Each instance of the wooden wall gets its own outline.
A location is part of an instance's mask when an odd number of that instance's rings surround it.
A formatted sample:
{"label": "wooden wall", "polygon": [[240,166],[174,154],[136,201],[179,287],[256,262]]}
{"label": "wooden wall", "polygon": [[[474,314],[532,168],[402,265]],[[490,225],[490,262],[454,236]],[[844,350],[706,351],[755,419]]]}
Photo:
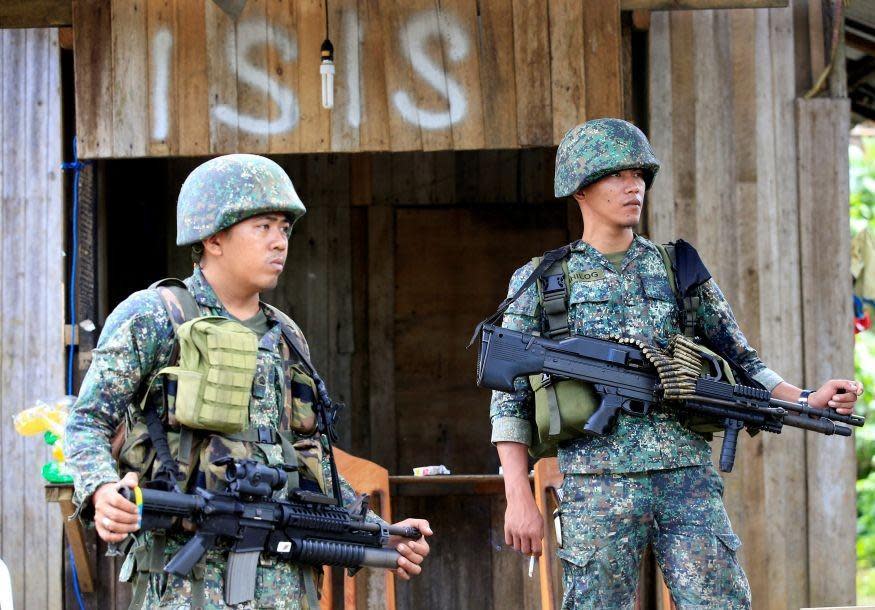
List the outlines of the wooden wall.
{"label": "wooden wall", "polygon": [[[75,41],[77,130],[82,157],[190,156],[239,151],[281,153],[299,152],[503,149],[556,145],[568,128],[584,117],[613,116],[622,110],[620,0],[577,1],[459,0],[374,1],[336,0],[250,0],[236,21],[210,0],[74,0],[73,11]],[[335,106],[331,112],[321,106],[319,50],[327,31],[336,49]]]}
{"label": "wooden wall", "polygon": [[[818,49],[809,43],[808,3],[796,1],[784,9],[653,13],[650,32],[650,135],[662,168],[649,198],[648,217],[651,236],[661,242],[679,236],[696,244],[731,303],[748,338],[769,365],[793,384],[811,388],[834,376],[853,376],[853,340],[849,321],[850,307],[847,162],[848,112],[846,100],[795,101],[810,86]],[[740,554],[754,593],[754,608],[775,609],[851,604],[854,599],[854,441],[787,429],[779,436],[744,437],[735,470],[726,477],[726,499],[732,521],[744,543]]]}
{"label": "wooden wall", "polygon": [[40,468],[51,457],[41,437],[23,438],[14,431],[11,417],[39,399],[50,400],[64,396],[63,302],[63,192],[60,166],[62,159],[61,130],[60,58],[56,30],[1,30],[0,35],[0,185],[0,345],[0,495],[0,557],[11,571],[15,608],[32,609],[60,608],[62,599],[61,556],[63,551],[60,516],[57,507],[45,504]]}

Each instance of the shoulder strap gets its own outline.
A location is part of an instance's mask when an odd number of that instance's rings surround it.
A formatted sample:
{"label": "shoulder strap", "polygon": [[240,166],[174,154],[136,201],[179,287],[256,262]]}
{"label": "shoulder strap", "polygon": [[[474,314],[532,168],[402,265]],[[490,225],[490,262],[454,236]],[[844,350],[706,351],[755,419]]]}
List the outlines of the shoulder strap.
{"label": "shoulder strap", "polygon": [[546,252],[540,262],[533,271],[516,292],[516,293],[506,298],[499,306],[495,313],[483,320],[476,326],[468,346],[469,347],[476,341],[480,334],[483,326],[486,324],[494,324],[501,318],[509,306],[514,302],[538,279],[544,275],[547,271],[556,261],[564,259],[569,255],[571,250],[578,242],[576,241],[569,244],[553,250]]}
{"label": "shoulder strap", "polygon": [[200,315],[200,311],[195,299],[184,282],[176,278],[165,278],[152,284],[149,288],[157,290],[167,312],[175,333],[179,325]]}
{"label": "shoulder strap", "polygon": [[683,239],[663,245],[655,244],[662,258],[672,290],[683,311],[683,329],[684,335],[694,339],[699,307],[701,303],[700,286],[709,280],[711,276],[694,247]]}
{"label": "shoulder strap", "polygon": [[[539,301],[543,312],[544,327],[542,331],[543,336],[553,339],[563,339],[570,336],[570,327],[568,318],[570,285],[567,262],[567,257],[556,261],[548,268],[539,282],[537,281]],[[541,262],[541,257],[537,257],[532,261],[536,266]]]}

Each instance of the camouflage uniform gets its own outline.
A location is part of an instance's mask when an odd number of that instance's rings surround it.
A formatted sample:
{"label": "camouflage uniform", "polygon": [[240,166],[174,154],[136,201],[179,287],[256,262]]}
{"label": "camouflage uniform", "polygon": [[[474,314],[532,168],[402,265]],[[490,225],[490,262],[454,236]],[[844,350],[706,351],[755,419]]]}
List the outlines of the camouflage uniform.
{"label": "camouflage uniform", "polygon": [[[110,437],[129,414],[129,406],[139,388],[170,361],[174,338],[173,327],[157,290],[142,290],[128,297],[108,317],[90,366],[67,422],[65,450],[75,483],[74,501],[84,517],[93,511],[90,497],[101,484],[119,481],[119,472],[110,451]],[[178,242],[191,243],[254,214],[283,209],[295,220],[305,209],[295,195],[294,201],[288,196],[289,178],[282,173],[287,185],[276,186],[276,175],[258,175],[276,171],[253,155],[232,155],[208,161],[222,171],[237,166],[237,176],[254,181],[261,192],[286,197],[263,206],[241,207],[222,217],[211,203],[221,199],[220,187],[235,201],[248,190],[235,183],[234,172],[229,170],[224,188],[221,179],[209,181],[204,205],[187,217],[198,221],[211,214],[211,222],[179,224]],[[292,429],[295,415],[289,371],[292,363],[283,360],[281,325],[271,309],[261,305],[270,327],[259,343],[256,372],[249,407],[249,427],[266,426],[281,430]],[[137,571],[152,571],[142,607],[189,608],[192,604],[192,580],[162,573],[161,568],[187,538],[187,534],[168,535],[164,557],[150,562],[154,534],[139,534],[119,577],[126,581]],[[311,569],[264,556],[258,568],[255,599],[236,608],[300,609],[308,607],[303,578],[311,578]],[[281,446],[231,441],[214,434],[206,438],[201,449],[201,464],[209,465],[197,475],[196,483],[211,489],[220,484],[220,471],[209,463],[225,455],[252,456],[262,462],[282,462]],[[323,439],[319,436],[298,438],[295,444],[299,465],[311,480],[324,482],[330,490],[330,469],[322,450]],[[206,608],[227,608],[223,600],[223,578],[228,549],[216,549],[209,551],[202,569]],[[192,276],[184,280],[202,315],[231,317],[197,265]],[[345,504],[353,503],[354,493],[345,481],[341,481]],[[179,207],[192,202],[184,185]],[[160,389],[156,385],[149,399],[160,403]],[[303,346],[307,345],[297,326],[292,327]],[[190,177],[200,181],[199,167]],[[135,444],[148,439],[128,438]],[[143,464],[127,464],[132,470]]]}
{"label": "camouflage uniform", "polygon": [[[747,608],[750,604],[748,583],[734,556],[740,542],[731,529],[722,501],[722,481],[711,465],[710,446],[704,437],[682,426],[674,414],[657,408],[644,418],[621,413],[614,431],[603,437],[582,437],[560,444],[558,452],[559,469],[566,475],[561,503],[563,547],[560,552],[565,571],[565,608],[632,608],[640,558],[647,544],[652,543],[678,608]],[[568,315],[570,332],[603,339],[617,334],[665,347],[673,335],[682,333],[681,315],[661,257],[655,245],[640,236],[635,236],[617,271],[604,255],[583,241],[573,247],[567,263],[570,283]],[[771,391],[782,379],[765,366],[747,342],[717,284],[711,279],[701,287],[697,333],[741,365],[754,378]],[[533,398],[528,379],[517,378],[514,393],[493,392],[491,404],[492,440],[532,444]],[[651,180],[659,166],[649,149],[619,150],[620,159],[610,160],[610,144],[637,136],[646,144],[644,136],[628,123],[615,120],[594,121],[597,145],[597,179],[619,169],[644,168],[646,180]],[[582,154],[572,149],[587,125],[570,130],[557,154],[556,195],[573,194],[582,182],[582,168],[568,164]],[[535,283],[505,313],[502,326],[524,332],[540,332],[542,312]],[[535,268],[531,261],[513,274],[507,293],[514,295]]]}

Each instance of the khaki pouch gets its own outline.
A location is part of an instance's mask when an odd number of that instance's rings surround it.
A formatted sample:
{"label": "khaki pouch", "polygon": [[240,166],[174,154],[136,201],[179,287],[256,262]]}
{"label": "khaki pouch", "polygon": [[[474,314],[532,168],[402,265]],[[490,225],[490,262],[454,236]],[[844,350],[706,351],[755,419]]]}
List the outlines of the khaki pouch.
{"label": "khaki pouch", "polygon": [[530,454],[535,458],[556,456],[557,446],[560,442],[583,436],[583,427],[597,407],[599,402],[596,394],[589,384],[574,380],[564,380],[554,381],[549,376],[533,375],[529,379],[535,398],[535,427]]}

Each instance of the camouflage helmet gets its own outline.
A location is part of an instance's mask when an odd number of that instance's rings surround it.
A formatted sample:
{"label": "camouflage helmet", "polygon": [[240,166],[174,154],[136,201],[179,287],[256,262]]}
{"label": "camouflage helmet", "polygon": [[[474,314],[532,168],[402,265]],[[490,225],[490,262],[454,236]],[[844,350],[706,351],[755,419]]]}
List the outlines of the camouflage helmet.
{"label": "camouflage helmet", "polygon": [[290,178],[278,164],[265,157],[249,154],[230,154],[211,159],[193,170],[181,187],[177,208],[177,245],[182,246],[194,244],[249,217],[270,212],[280,212],[288,215],[292,224],[306,212],[305,208],[295,190]]}
{"label": "camouflage helmet", "polygon": [[557,150],[554,184],[555,197],[567,196],[611,173],[626,169],[644,169],[646,186],[648,190],[659,168],[659,164],[645,135],[635,126],[624,120],[612,118],[602,118],[588,121],[569,130],[565,135]]}

